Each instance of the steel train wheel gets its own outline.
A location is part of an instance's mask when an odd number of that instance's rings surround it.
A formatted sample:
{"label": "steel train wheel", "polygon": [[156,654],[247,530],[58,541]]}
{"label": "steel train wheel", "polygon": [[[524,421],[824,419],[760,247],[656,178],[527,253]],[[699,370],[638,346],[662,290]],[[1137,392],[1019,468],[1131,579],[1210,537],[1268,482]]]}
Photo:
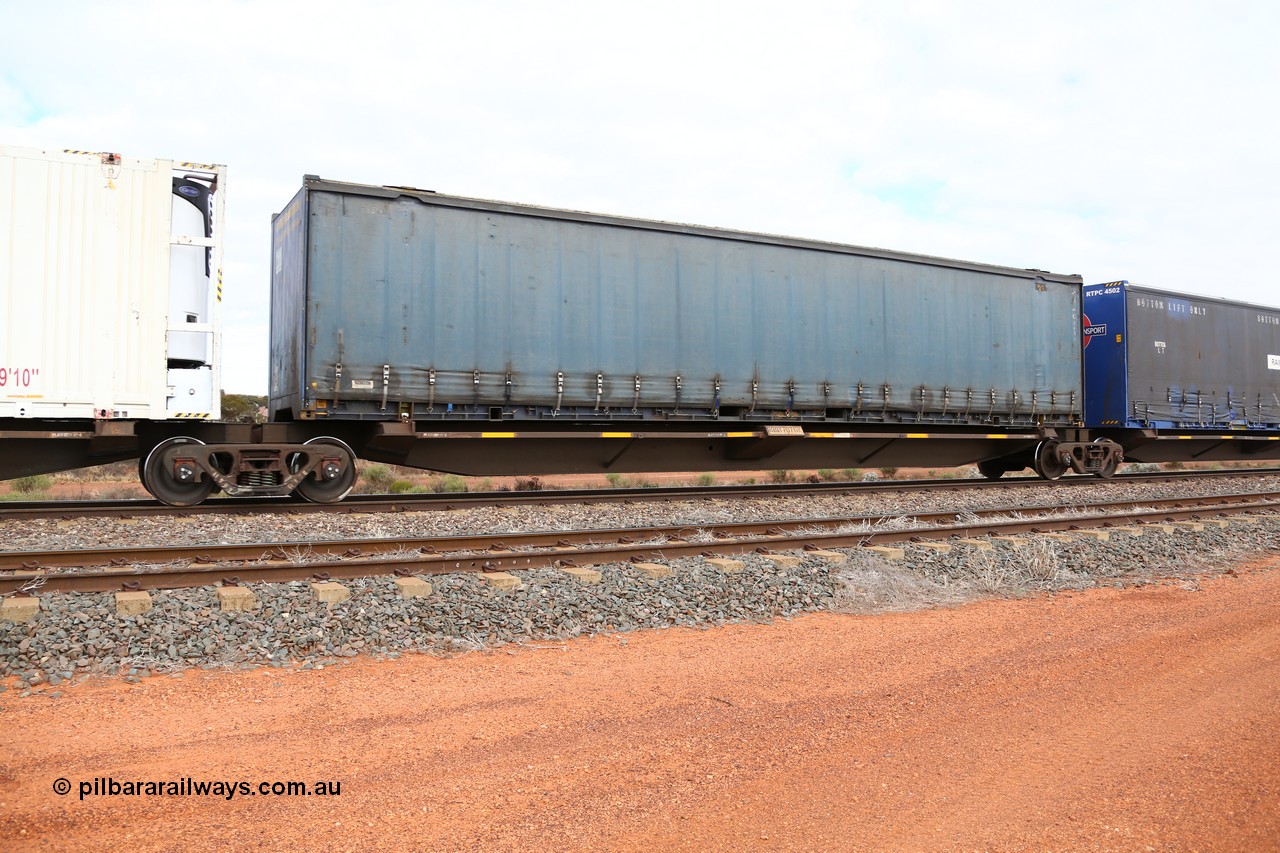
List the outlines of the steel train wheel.
{"label": "steel train wheel", "polygon": [[174,461],[182,455],[184,445],[204,445],[202,441],[189,437],[175,437],[166,440],[155,446],[140,464],[140,473],[143,485],[151,495],[163,503],[174,506],[192,506],[200,503],[214,491],[215,483],[209,478],[197,479],[195,468],[175,469]]}
{"label": "steel train wheel", "polygon": [[1001,478],[1007,469],[997,460],[985,460],[977,463],[977,469],[982,476],[988,479],[992,480]]}
{"label": "steel train wheel", "polygon": [[[1111,479],[1116,473],[1120,464],[1113,455],[1104,466],[1099,470],[1094,475],[1103,479]],[[1095,443],[1106,441],[1106,439],[1096,439]]]}
{"label": "steel train wheel", "polygon": [[1069,466],[1060,459],[1057,454],[1058,442],[1047,438],[1037,446],[1034,453],[1033,468],[1038,475],[1047,480],[1057,480],[1065,474]]}
{"label": "steel train wheel", "polygon": [[[313,503],[334,503],[340,501],[348,495],[355,486],[358,476],[355,464],[355,455],[347,445],[337,438],[323,436],[306,441],[305,445],[328,445],[337,448],[334,454],[342,457],[340,473],[331,479],[324,479],[323,474],[318,478],[314,472],[302,481],[292,494]],[[296,457],[290,462],[290,470],[296,472],[299,466]]]}

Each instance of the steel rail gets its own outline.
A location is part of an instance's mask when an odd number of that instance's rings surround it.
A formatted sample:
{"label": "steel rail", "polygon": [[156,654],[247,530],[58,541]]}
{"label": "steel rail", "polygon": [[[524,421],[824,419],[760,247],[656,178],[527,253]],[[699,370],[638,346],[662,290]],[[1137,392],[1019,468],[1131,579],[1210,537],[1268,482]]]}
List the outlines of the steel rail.
{"label": "steel rail", "polygon": [[1221,496],[1123,500],[1073,504],[1060,504],[831,517],[807,517],[795,519],[645,526],[641,528],[610,528],[574,531],[538,531],[519,533],[408,537],[389,537],[336,540],[299,540],[276,543],[120,546],[33,551],[0,551],[0,570],[81,567],[188,561],[225,564],[234,561],[292,560],[304,556],[311,558],[350,559],[400,551],[428,549],[432,552],[506,551],[510,549],[610,545],[625,539],[685,538],[706,533],[721,538],[771,536],[814,528],[833,528],[850,525],[880,525],[893,520],[940,524],[967,515],[982,519],[1016,512],[1043,515],[1067,512],[1105,512],[1137,507],[1150,508],[1217,507],[1238,503],[1263,504],[1280,501],[1280,490]]}
{"label": "steel rail", "polygon": [[474,507],[576,503],[600,503],[752,498],[825,494],[868,494],[936,489],[952,490],[999,489],[1038,486],[1082,488],[1092,484],[1224,479],[1280,475],[1280,468],[1253,469],[1201,470],[1118,475],[1105,481],[1092,476],[1069,475],[1053,482],[1033,476],[1006,477],[995,480],[977,479],[881,480],[874,481],[732,485],[701,487],[679,486],[522,491],[403,494],[399,495],[353,495],[336,504],[315,504],[293,499],[230,497],[212,498],[194,507],[173,507],[148,499],[93,501],[13,501],[0,504],[0,521],[15,519],[68,519],[94,517],[183,516],[225,513],[281,512],[291,514],[322,513],[384,513],[444,511]]}
{"label": "steel rail", "polygon": [[[1112,504],[1120,512],[1106,512],[1107,504],[1083,507],[1104,512],[1056,518],[979,518],[974,522],[958,518],[953,524],[891,529],[874,527],[876,518],[919,518],[911,515],[826,520],[838,526],[857,525],[871,528],[853,532],[815,530],[814,519],[792,522],[773,522],[774,527],[748,532],[740,525],[684,526],[681,530],[724,534],[731,538],[695,542],[661,533],[671,528],[640,528],[627,530],[585,531],[577,535],[594,537],[584,549],[561,545],[542,551],[514,551],[503,541],[501,550],[493,550],[495,538],[516,540],[516,536],[477,538],[491,547],[482,553],[441,553],[434,547],[420,549],[416,554],[395,554],[387,556],[331,555],[329,559],[303,562],[226,562],[176,569],[135,567],[70,573],[26,571],[0,576],[0,595],[38,586],[40,591],[107,591],[124,588],[171,588],[230,583],[364,577],[386,574],[437,574],[462,571],[506,571],[561,566],[596,565],[642,559],[667,559],[703,555],[732,555],[773,548],[793,549],[808,546],[841,547],[987,535],[1048,532],[1129,523],[1146,524],[1242,513],[1271,513],[1280,508],[1274,492],[1260,500],[1229,501],[1135,511],[1132,506],[1150,506],[1150,502],[1130,501],[1128,509]],[[650,540],[665,538],[665,542],[633,542],[631,537],[648,535]],[[567,537],[564,532],[529,534],[544,537]],[[602,540],[619,533],[609,544]],[[1058,511],[1080,508],[1053,507]]]}

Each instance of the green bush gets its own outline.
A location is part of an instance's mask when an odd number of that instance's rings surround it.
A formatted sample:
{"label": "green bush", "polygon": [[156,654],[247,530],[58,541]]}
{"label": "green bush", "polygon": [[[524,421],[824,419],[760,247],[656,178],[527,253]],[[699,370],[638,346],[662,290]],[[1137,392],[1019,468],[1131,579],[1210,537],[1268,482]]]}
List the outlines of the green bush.
{"label": "green bush", "polygon": [[622,488],[626,486],[626,480],[624,476],[616,472],[610,472],[605,474],[605,479],[611,487],[618,488]]}
{"label": "green bush", "polygon": [[791,471],[781,470],[774,470],[769,472],[769,478],[772,483],[786,483],[794,481]]}
{"label": "green bush", "polygon": [[51,498],[49,494],[42,492],[23,493],[14,491],[0,494],[0,502],[16,502],[34,500],[47,500]]}
{"label": "green bush", "polygon": [[850,481],[856,481],[861,479],[863,473],[861,469],[857,468],[847,468],[840,471],[840,476],[844,479]]}
{"label": "green bush", "polygon": [[25,495],[29,495],[39,492],[46,492],[54,485],[51,476],[41,474],[17,478],[12,483],[12,487],[14,491]]}
{"label": "green bush", "polygon": [[832,469],[827,469],[818,469],[817,474],[823,481],[833,481],[838,478],[836,472]]}
{"label": "green bush", "polygon": [[389,491],[394,494],[400,494],[409,492],[413,488],[414,484],[410,480],[404,479],[396,479],[389,485]]}
{"label": "green bush", "polygon": [[892,478],[896,476],[899,470],[899,467],[890,466],[885,467],[881,467],[878,469],[882,475],[888,478]]}
{"label": "green bush", "polygon": [[432,484],[432,488],[438,493],[453,492],[464,492],[468,491],[468,487],[464,478],[458,475],[452,474],[448,474],[442,476]]}
{"label": "green bush", "polygon": [[698,476],[696,482],[697,486],[706,488],[715,485],[716,479],[714,475],[710,473],[703,473]]}
{"label": "green bush", "polygon": [[367,488],[388,491],[393,483],[397,478],[387,465],[372,464],[365,467],[360,476]]}
{"label": "green bush", "polygon": [[257,396],[238,394],[229,394],[224,392],[221,397],[222,422],[265,423],[266,417],[263,411],[267,404],[267,398],[263,396]]}

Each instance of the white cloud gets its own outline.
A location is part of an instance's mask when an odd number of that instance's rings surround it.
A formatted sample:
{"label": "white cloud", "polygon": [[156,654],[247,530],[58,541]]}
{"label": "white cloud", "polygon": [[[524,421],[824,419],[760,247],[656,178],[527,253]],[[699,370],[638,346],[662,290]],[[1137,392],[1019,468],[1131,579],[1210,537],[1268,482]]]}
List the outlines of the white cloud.
{"label": "white cloud", "polygon": [[1274,304],[1280,174],[1274,104],[1280,62],[1273,50],[1280,13],[1264,2],[1030,4],[980,2],[830,3],[374,3],[357,12],[349,3],[116,3],[76,8],[10,3],[0,37],[0,142],[113,150],[229,163],[227,277],[227,388],[265,390],[268,217],[293,195],[304,172],[350,181],[412,185],[462,194],[820,238],[1083,274],[1089,280],[1126,279]]}

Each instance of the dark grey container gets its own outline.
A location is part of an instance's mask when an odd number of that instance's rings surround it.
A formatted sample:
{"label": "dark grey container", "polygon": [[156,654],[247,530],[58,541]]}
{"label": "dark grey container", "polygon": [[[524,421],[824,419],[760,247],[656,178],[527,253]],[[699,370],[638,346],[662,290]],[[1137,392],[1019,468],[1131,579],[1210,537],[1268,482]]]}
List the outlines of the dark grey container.
{"label": "dark grey container", "polygon": [[346,184],[307,177],[301,191],[274,220],[270,398],[274,417],[525,420],[780,419],[955,423],[1072,423],[1081,417],[1080,277],[828,243],[447,196],[420,190]]}
{"label": "dark grey container", "polygon": [[1126,350],[1128,373],[1128,424],[1136,426],[1223,428],[1247,426],[1269,428],[1280,426],[1280,309],[1131,285],[1126,287]]}

